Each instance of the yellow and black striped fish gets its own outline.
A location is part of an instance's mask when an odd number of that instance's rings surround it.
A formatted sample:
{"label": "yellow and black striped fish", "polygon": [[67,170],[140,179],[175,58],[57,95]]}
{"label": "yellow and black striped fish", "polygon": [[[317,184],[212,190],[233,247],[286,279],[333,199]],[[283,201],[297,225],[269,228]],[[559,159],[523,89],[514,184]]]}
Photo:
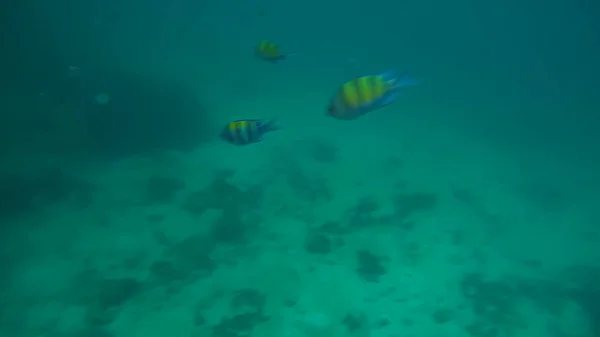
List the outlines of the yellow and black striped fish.
{"label": "yellow and black striped fish", "polygon": [[263,60],[274,63],[281,61],[286,59],[286,55],[282,54],[278,45],[270,41],[263,40],[256,46],[256,52],[257,56]]}
{"label": "yellow and black striped fish", "polygon": [[241,146],[262,141],[264,134],[268,132],[277,130],[279,129],[274,120],[264,121],[266,120],[236,120],[225,125],[221,133],[221,138],[232,144]]}
{"label": "yellow and black striped fish", "polygon": [[393,102],[398,97],[398,89],[404,86],[415,85],[416,81],[407,77],[400,78],[392,71],[359,77],[345,83],[338,89],[332,98],[326,112],[327,115],[337,119],[348,120],[355,119],[367,113],[376,109],[381,108]]}

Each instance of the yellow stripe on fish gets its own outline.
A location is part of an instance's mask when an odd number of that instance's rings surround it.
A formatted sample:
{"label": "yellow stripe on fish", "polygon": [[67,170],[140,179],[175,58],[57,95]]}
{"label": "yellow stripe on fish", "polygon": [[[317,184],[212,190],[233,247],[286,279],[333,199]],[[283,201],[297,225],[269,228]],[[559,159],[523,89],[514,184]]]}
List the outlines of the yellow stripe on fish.
{"label": "yellow stripe on fish", "polygon": [[269,41],[264,40],[260,42],[258,46],[258,50],[263,56],[271,58],[275,58],[280,56],[281,55],[279,47],[275,44]]}
{"label": "yellow stripe on fish", "polygon": [[272,42],[264,40],[257,45],[256,52],[261,59],[275,63],[279,61],[283,60],[287,57],[282,54],[278,45]]}
{"label": "yellow stripe on fish", "polygon": [[246,128],[250,126],[251,123],[247,121],[235,121],[228,124],[228,129],[232,132],[237,133]]}
{"label": "yellow stripe on fish", "polygon": [[341,89],[341,94],[345,104],[352,108],[356,108],[363,105],[368,104],[381,97],[393,86],[389,83],[381,76],[377,75],[370,75],[354,79],[344,84]]}

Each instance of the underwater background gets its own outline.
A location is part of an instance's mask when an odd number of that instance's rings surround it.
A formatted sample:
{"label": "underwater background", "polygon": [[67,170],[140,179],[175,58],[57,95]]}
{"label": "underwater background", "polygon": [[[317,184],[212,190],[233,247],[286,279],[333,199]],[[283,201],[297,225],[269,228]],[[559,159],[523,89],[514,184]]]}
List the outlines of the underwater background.
{"label": "underwater background", "polygon": [[[0,335],[10,337],[180,337],[334,337],[503,336],[600,337],[600,3],[591,0],[415,1],[291,1],[23,0],[0,3],[0,157]],[[356,77],[394,69],[411,75],[420,84],[402,89],[396,102],[351,121],[343,121],[324,116],[330,99],[340,85]],[[235,146],[218,137],[225,124],[238,119],[275,119],[281,129],[248,146]],[[275,42],[288,57],[274,65],[255,56],[255,48],[262,39]]]}

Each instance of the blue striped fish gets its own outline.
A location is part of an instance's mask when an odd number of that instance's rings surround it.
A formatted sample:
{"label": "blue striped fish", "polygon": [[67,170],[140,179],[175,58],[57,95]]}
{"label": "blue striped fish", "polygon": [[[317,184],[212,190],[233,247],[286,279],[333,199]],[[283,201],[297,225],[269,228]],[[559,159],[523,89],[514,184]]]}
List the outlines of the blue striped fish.
{"label": "blue striped fish", "polygon": [[326,115],[330,116],[337,119],[348,120],[355,119],[372,111],[386,106],[393,102],[397,97],[401,87],[417,84],[416,81],[407,77],[399,77],[393,70],[381,73],[369,75],[356,78],[345,83],[339,88],[333,96],[327,109]]}
{"label": "blue striped fish", "polygon": [[221,133],[221,138],[229,143],[240,146],[256,143],[262,141],[264,134],[273,131],[281,129],[276,125],[274,120],[264,121],[266,120],[236,120],[225,125]]}

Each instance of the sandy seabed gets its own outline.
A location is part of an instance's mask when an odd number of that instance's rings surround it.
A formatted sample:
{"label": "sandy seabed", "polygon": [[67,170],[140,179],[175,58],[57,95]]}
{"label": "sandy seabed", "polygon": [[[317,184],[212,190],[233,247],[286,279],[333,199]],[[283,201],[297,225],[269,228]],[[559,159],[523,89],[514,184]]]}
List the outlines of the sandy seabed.
{"label": "sandy seabed", "polygon": [[596,197],[576,181],[582,175],[549,159],[527,160],[508,151],[473,143],[446,130],[424,129],[407,120],[400,129],[396,124],[376,130],[359,123],[329,124],[309,129],[300,123],[267,136],[264,142],[240,149],[218,142],[201,146],[191,153],[169,153],[153,157],[136,158],[77,173],[88,183],[65,202],[43,207],[40,212],[13,220],[3,240],[4,278],[0,331],[6,337],[156,337],[298,337],[302,336],[413,337],[471,336],[475,337],[526,336],[584,337],[598,335],[597,319],[600,314],[600,275]]}

